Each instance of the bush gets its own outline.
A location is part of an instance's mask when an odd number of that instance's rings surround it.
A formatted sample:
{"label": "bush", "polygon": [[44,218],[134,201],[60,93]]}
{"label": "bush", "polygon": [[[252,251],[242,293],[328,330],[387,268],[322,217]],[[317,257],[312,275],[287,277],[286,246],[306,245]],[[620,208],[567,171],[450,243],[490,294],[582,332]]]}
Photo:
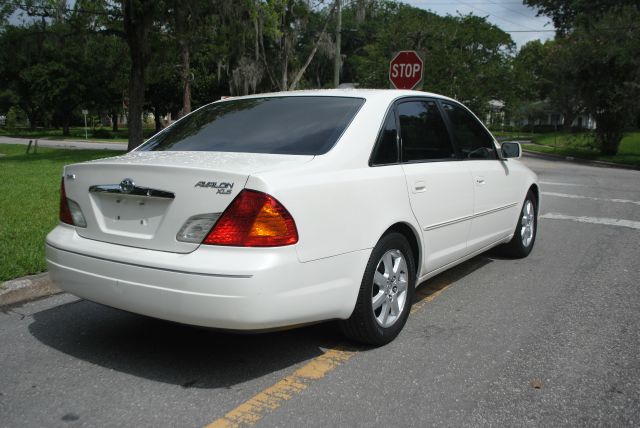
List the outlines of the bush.
{"label": "bush", "polygon": [[109,139],[113,138],[112,132],[106,129],[96,129],[92,131],[92,137],[94,138],[105,139]]}
{"label": "bush", "polygon": [[18,113],[16,107],[12,106],[7,113],[6,118],[6,127],[10,129],[12,129],[16,128],[18,119]]}

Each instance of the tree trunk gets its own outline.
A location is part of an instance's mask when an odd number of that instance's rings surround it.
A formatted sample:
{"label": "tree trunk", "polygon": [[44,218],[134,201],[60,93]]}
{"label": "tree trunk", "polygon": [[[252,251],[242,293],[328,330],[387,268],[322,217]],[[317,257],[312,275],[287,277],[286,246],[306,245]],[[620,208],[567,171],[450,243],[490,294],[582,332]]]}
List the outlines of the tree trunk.
{"label": "tree trunk", "polygon": [[326,33],[327,27],[335,9],[337,2],[334,2],[334,5],[330,11],[326,21],[321,32],[318,37],[311,52],[308,57],[305,63],[298,72],[291,84],[288,90],[295,90],[298,84],[315,55],[318,49],[320,41],[322,40],[322,38]]}
{"label": "tree trunk", "polygon": [[29,124],[30,130],[34,131],[36,128],[36,119],[37,121],[35,109],[33,109],[26,107],[22,107],[22,108],[26,115],[29,122]]}
{"label": "tree trunk", "polygon": [[118,132],[118,115],[116,112],[112,112],[111,114],[112,124],[112,131],[114,132]]}
{"label": "tree trunk", "polygon": [[284,48],[282,66],[281,91],[286,91],[288,86],[288,58],[289,60],[288,53],[288,46],[287,37],[285,33],[284,38]]}
{"label": "tree trunk", "polygon": [[159,109],[159,108],[156,104],[154,107],[154,112],[155,132],[157,133],[161,131],[163,129],[163,125],[161,119],[161,115]]}
{"label": "tree trunk", "polygon": [[144,101],[144,89],[145,85],[144,78],[144,66],[141,60],[136,58],[136,56],[132,56],[132,63],[129,84],[129,101],[128,124],[128,152],[143,143],[143,124],[142,120]]}
{"label": "tree trunk", "polygon": [[342,21],[341,0],[335,0],[336,6],[337,15],[336,36],[335,34],[336,42],[336,48],[334,62],[334,87],[338,87],[340,83],[341,54],[341,41]]}
{"label": "tree trunk", "polygon": [[576,114],[572,111],[565,111],[563,115],[563,130],[567,132],[570,132],[572,128],[572,124],[576,117]]}
{"label": "tree trunk", "polygon": [[131,69],[129,79],[129,106],[128,129],[128,151],[143,143],[143,128],[142,117],[144,105],[145,71],[150,56],[149,33],[153,24],[153,20],[157,4],[155,0],[128,0],[122,2],[123,10],[123,23],[131,61]]}
{"label": "tree trunk", "polygon": [[258,63],[260,58],[260,48],[259,43],[260,35],[258,18],[259,8],[260,6],[259,1],[256,1],[255,6],[256,10],[255,11],[254,21],[255,41],[255,62]]}
{"label": "tree trunk", "polygon": [[190,51],[189,46],[187,41],[183,41],[180,45],[181,45],[182,70],[183,88],[183,101],[182,114],[183,116],[189,114],[191,111],[191,88],[190,84],[191,80],[190,63]]}
{"label": "tree trunk", "polygon": [[618,154],[619,145],[624,135],[623,131],[625,122],[623,115],[614,113],[602,113],[595,115],[597,127],[595,132],[597,141],[598,141],[602,155],[611,156]]}

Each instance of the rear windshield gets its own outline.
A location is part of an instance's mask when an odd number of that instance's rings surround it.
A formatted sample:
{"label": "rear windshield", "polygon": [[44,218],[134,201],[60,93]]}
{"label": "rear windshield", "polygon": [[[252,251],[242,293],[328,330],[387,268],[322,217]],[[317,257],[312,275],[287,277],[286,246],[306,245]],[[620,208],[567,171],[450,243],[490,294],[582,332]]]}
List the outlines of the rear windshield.
{"label": "rear windshield", "polygon": [[364,102],[361,98],[316,96],[293,96],[243,99],[214,103],[201,108],[164,131],[157,134],[146,142],[138,151],[207,151],[307,155],[319,155],[328,152],[336,142]]}

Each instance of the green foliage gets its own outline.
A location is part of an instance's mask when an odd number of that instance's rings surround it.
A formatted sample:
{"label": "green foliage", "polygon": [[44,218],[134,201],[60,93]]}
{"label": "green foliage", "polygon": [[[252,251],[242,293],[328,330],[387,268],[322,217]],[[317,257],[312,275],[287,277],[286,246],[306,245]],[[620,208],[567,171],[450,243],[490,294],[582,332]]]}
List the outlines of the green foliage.
{"label": "green foliage", "polygon": [[577,27],[583,26],[592,20],[600,20],[603,16],[612,12],[619,13],[625,8],[629,6],[638,6],[637,0],[523,0],[523,4],[537,9],[539,15],[544,15],[550,17],[561,35],[569,32]]}
{"label": "green foliage", "polygon": [[[142,114],[152,112],[157,118],[171,113],[173,117],[227,95],[283,90],[295,86],[302,89],[332,87],[336,23],[333,0],[314,2],[306,0],[142,0],[54,2],[47,0],[29,0],[26,4],[12,3],[0,8],[0,112],[15,105],[25,112],[32,127],[59,127],[69,134],[71,126],[81,124],[83,108],[100,117],[130,113],[129,128],[134,141],[142,139]],[[561,112],[568,127],[577,115],[587,111],[598,118],[598,142],[603,152],[614,153],[627,123],[640,117],[637,100],[640,63],[637,0],[525,0],[527,4],[552,18],[561,32],[556,41],[528,43],[515,55],[514,44],[508,34],[476,15],[441,16],[400,2],[388,0],[343,1],[341,57],[341,81],[369,88],[388,88],[388,66],[395,51],[413,49],[421,54],[426,64],[422,89],[458,98],[482,116],[493,98],[505,102],[508,119],[535,120],[552,110]],[[21,7],[37,18],[14,27],[1,19],[10,12]],[[156,130],[164,124],[155,122]]]}
{"label": "green foliage", "polygon": [[348,47],[352,37],[364,42],[351,56],[347,55],[345,74],[351,81],[358,82],[364,87],[389,88],[388,75],[389,62],[395,52],[408,49],[416,50],[422,55],[425,65],[423,89],[427,91],[443,93],[466,102],[475,112],[482,113],[491,99],[503,99],[509,96],[509,86],[504,84],[509,78],[510,63],[514,45],[509,35],[481,18],[473,15],[440,17],[430,12],[394,2],[377,2],[364,23],[355,23],[355,10],[351,9],[345,20],[345,27],[354,26],[359,30],[351,37],[347,34],[345,38]]}
{"label": "green foliage", "polygon": [[18,109],[15,107],[11,107],[7,113],[6,118],[6,127],[10,129],[15,129],[18,124]]}

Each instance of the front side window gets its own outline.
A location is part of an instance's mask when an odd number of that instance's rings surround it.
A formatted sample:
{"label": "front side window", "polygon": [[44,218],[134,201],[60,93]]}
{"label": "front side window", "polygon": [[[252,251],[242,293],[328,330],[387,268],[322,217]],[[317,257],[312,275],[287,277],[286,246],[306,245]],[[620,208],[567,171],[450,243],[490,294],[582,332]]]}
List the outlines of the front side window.
{"label": "front side window", "polygon": [[398,113],[401,133],[402,147],[402,161],[407,162],[450,159],[455,156],[446,127],[436,103],[430,100],[401,102],[398,106]]}
{"label": "front side window", "polygon": [[399,154],[398,147],[397,129],[394,110],[392,109],[387,115],[386,119],[377,141],[372,158],[372,165],[385,165],[398,163],[398,158]]}
{"label": "front side window", "polygon": [[361,98],[317,96],[290,96],[241,99],[210,104],[192,113],[164,131],[157,134],[145,143],[138,151],[209,151],[305,155],[320,155],[330,151],[365,101]]}
{"label": "front side window", "polygon": [[452,103],[447,102],[443,102],[442,105],[452,126],[454,137],[464,159],[497,159],[497,154],[493,140],[491,136],[474,116],[462,107]]}

